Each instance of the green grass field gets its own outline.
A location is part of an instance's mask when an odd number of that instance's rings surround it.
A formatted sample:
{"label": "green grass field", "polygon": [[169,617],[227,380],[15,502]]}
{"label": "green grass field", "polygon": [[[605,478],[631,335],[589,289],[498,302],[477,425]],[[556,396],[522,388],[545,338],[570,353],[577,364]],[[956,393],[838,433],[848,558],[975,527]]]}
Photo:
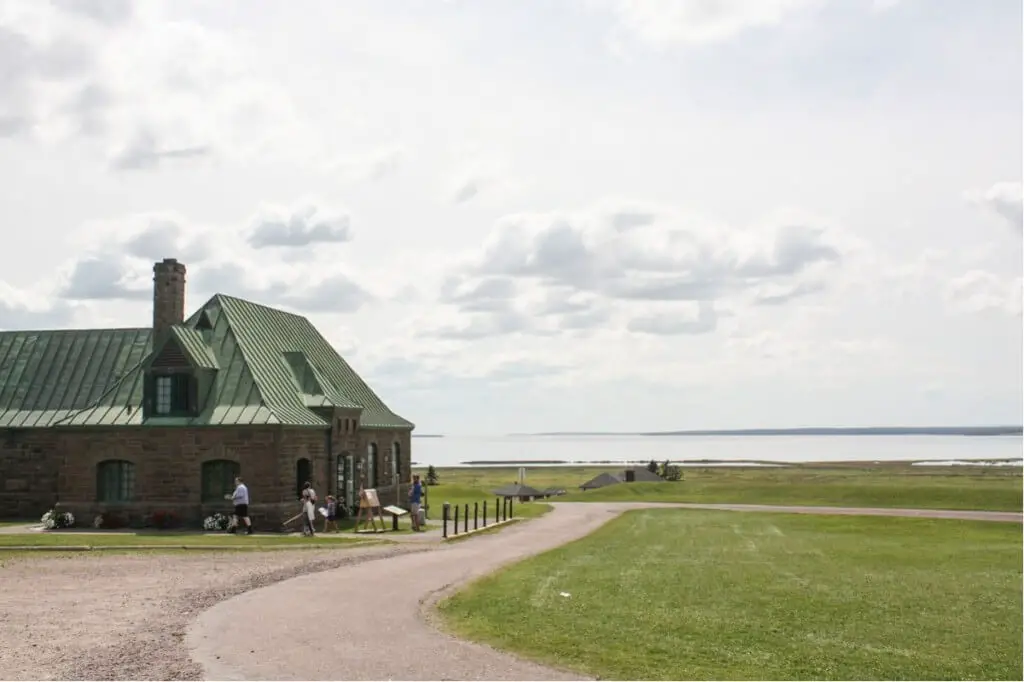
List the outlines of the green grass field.
{"label": "green grass field", "polygon": [[[593,467],[536,467],[528,469],[525,483],[540,489],[557,486],[565,487],[569,494],[553,501],[618,501],[692,502],[963,509],[1020,511],[1023,505],[1021,468],[1012,467],[916,467],[903,463],[885,463],[878,465],[857,464],[805,465],[781,468],[731,467],[685,468],[682,482],[621,484],[584,492],[577,490],[580,484],[602,472],[616,469]],[[430,487],[431,503],[446,497],[471,501],[487,495],[491,489],[514,481],[518,473],[516,468],[439,468],[440,486]],[[520,508],[525,516],[531,505],[524,505]]]}
{"label": "green grass field", "polygon": [[838,517],[669,510],[646,510],[627,513],[588,537],[490,576],[440,605],[441,616],[453,632],[556,665],[610,679],[1022,679],[1022,538],[1019,524],[862,517]]}

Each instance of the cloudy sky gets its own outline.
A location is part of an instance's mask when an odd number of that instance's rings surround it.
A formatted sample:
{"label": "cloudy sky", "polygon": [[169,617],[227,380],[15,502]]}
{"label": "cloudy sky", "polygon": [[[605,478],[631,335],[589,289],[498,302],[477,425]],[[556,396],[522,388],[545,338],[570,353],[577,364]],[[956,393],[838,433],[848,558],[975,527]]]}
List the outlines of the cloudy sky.
{"label": "cloudy sky", "polygon": [[0,329],[149,325],[152,261],[173,256],[189,265],[189,310],[219,291],[306,314],[395,409],[427,432],[461,433],[856,425],[1020,423],[1022,407],[1022,57],[1020,0],[396,0],[389,2],[230,0],[0,0],[0,272]]}

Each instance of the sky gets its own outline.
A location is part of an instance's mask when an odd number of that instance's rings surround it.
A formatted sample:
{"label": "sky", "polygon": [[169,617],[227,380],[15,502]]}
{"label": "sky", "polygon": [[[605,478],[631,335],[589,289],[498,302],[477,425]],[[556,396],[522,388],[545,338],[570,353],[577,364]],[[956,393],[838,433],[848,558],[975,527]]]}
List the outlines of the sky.
{"label": "sky", "polygon": [[821,426],[1020,424],[1022,411],[1022,13],[1020,0],[437,0],[273,2],[269,0],[0,0],[0,329],[149,326],[153,261],[174,256],[188,267],[188,311],[218,292],[305,314],[387,403],[424,433],[491,434],[564,430],[610,431]]}

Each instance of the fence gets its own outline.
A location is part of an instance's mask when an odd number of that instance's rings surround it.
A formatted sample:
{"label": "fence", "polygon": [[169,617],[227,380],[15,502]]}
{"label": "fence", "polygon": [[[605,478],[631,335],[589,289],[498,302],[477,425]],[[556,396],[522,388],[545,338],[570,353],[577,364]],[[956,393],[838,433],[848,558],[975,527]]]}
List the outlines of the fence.
{"label": "fence", "polygon": [[[449,538],[449,523],[452,523],[452,536],[459,536],[461,520],[461,533],[468,533],[470,529],[470,513],[472,509],[472,531],[487,527],[490,515],[487,500],[482,502],[466,503],[462,505],[455,505],[445,502],[442,508],[442,538]],[[493,523],[499,523],[513,517],[514,505],[514,498],[506,498],[496,497],[493,509]]]}

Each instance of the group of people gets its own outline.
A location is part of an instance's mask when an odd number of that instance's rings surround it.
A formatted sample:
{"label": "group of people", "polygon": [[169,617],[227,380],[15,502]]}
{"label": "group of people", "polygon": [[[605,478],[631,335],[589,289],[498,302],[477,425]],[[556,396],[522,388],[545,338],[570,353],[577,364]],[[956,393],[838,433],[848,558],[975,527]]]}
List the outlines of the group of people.
{"label": "group of people", "polygon": [[[249,492],[241,477],[235,477],[235,490],[229,496],[235,508],[227,529],[227,533],[236,533],[240,525],[244,525],[246,534],[254,534],[248,509],[249,501]],[[315,524],[317,495],[310,482],[305,481],[300,495],[301,515],[303,522],[303,536],[315,536]],[[419,475],[414,475],[408,494],[413,531],[418,532],[425,530],[420,523],[420,508],[423,494],[423,490]],[[329,527],[337,533],[337,499],[332,495],[328,495],[326,499],[322,532],[326,533]],[[362,487],[359,495],[363,495]]]}

